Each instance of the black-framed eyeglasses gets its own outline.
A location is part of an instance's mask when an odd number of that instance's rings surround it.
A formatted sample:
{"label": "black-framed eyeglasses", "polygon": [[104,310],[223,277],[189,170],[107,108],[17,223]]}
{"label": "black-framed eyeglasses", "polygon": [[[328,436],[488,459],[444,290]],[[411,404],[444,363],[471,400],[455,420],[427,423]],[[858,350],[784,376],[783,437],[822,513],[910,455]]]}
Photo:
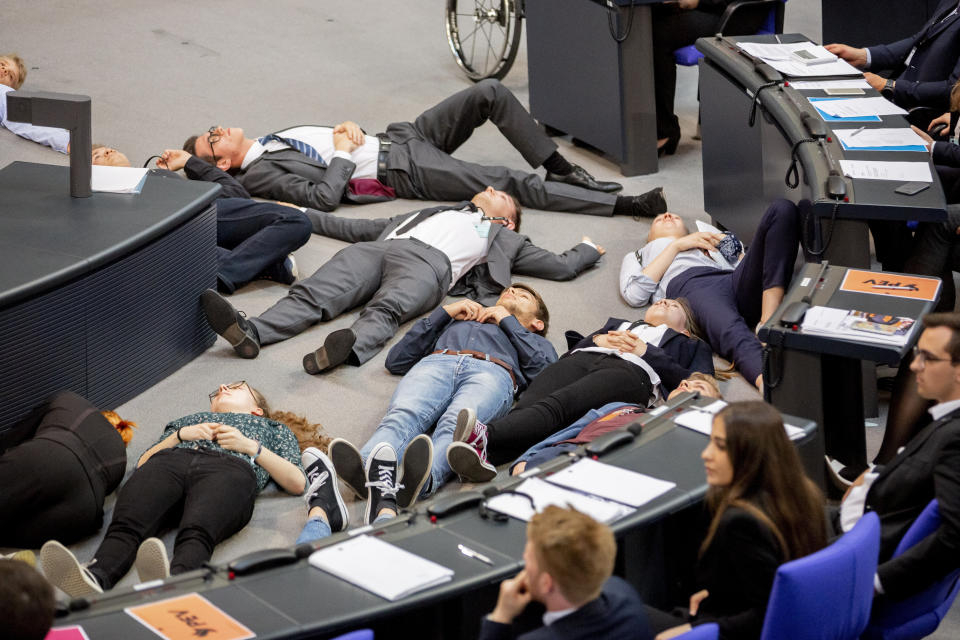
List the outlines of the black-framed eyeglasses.
{"label": "black-framed eyeglasses", "polygon": [[[224,385],[227,389],[236,390],[241,388],[246,385],[246,380],[241,380]],[[208,393],[208,399],[212,401],[215,397],[219,395],[222,389],[219,386],[215,391]],[[251,393],[252,396],[252,390]]]}
{"label": "black-framed eyeglasses", "polygon": [[959,364],[951,358],[947,357],[948,358],[937,357],[924,350],[921,349],[915,345],[912,350],[914,361],[921,367],[925,366],[926,363],[949,362],[954,365]]}
{"label": "black-framed eyeglasses", "polygon": [[222,136],[217,132],[222,128],[218,125],[214,125],[209,128],[207,132],[208,134],[208,142],[211,148],[211,153],[215,166],[218,162],[218,159],[215,153],[214,144],[220,140]]}

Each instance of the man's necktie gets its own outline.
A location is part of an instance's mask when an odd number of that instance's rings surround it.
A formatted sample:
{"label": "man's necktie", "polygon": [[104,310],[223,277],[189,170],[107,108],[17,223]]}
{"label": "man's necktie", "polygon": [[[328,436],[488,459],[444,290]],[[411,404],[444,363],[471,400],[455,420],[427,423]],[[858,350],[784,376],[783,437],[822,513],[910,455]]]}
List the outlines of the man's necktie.
{"label": "man's necktie", "polygon": [[278,141],[284,143],[302,153],[317,162],[324,168],[327,164],[314,147],[294,138],[286,138],[273,133],[260,138],[259,137],[258,142],[263,145],[270,141]]}
{"label": "man's necktie", "polygon": [[470,202],[462,202],[453,206],[446,205],[424,209],[413,216],[404,224],[396,229],[395,235],[400,236],[406,233],[431,216],[442,211],[454,211],[468,209],[472,211],[476,211],[476,206]]}

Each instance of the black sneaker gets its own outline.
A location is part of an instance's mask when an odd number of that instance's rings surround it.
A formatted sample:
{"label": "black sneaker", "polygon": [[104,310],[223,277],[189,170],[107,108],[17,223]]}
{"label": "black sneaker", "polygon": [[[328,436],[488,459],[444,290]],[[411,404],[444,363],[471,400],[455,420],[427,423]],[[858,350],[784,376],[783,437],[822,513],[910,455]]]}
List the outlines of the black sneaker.
{"label": "black sneaker", "polygon": [[346,362],[356,341],[356,335],[350,328],[334,331],[327,336],[322,347],[304,356],[302,360],[303,367],[306,372],[313,375],[330,370]]}
{"label": "black sneaker", "polygon": [[365,468],[367,480],[366,484],[368,491],[365,518],[365,523],[370,524],[375,520],[382,509],[386,508],[397,512],[397,492],[400,487],[397,482],[397,460],[396,451],[387,443],[380,443],[375,446],[368,459]]}
{"label": "black sneaker", "polygon": [[328,447],[328,453],[337,474],[359,499],[365,499],[368,493],[366,485],[367,478],[361,454],[351,442],[341,438],[334,438]]}
{"label": "black sneaker", "polygon": [[261,272],[258,277],[260,279],[265,279],[283,284],[290,285],[296,282],[299,274],[295,258],[292,254],[288,254],[285,259],[268,267]]}
{"label": "black sneaker", "polygon": [[217,292],[208,288],[201,296],[201,306],[210,327],[219,335],[223,337],[229,342],[240,357],[250,359],[257,357],[260,349],[259,337],[255,328],[246,318],[244,313],[236,310],[230,302]]}
{"label": "black sneaker", "polygon": [[349,515],[339,491],[335,467],[329,458],[317,448],[309,447],[303,451],[301,461],[307,475],[309,486],[305,494],[308,510],[318,506],[325,512],[330,529],[334,533],[345,530],[349,523]]}
{"label": "black sneaker", "polygon": [[397,504],[402,509],[407,509],[415,504],[426,481],[430,478],[434,452],[431,438],[425,434],[419,434],[408,444],[403,453],[399,476],[402,486],[397,493]]}

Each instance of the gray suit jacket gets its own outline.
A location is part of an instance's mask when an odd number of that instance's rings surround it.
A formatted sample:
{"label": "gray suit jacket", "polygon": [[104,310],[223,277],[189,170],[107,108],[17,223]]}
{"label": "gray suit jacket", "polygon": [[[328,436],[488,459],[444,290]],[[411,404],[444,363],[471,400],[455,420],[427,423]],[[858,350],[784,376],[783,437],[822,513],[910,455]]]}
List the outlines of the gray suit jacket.
{"label": "gray suit jacket", "polygon": [[[528,237],[517,233],[501,225],[493,224],[489,232],[487,261],[472,268],[456,282],[450,293],[469,297],[485,304],[492,304],[503,290],[511,284],[513,273],[559,281],[571,280],[600,259],[600,253],[588,244],[581,243],[558,255],[533,244]],[[418,214],[420,210],[390,218],[374,219],[347,218],[308,210],[307,215],[312,221],[315,233],[352,243],[385,239],[392,231],[410,218]],[[460,207],[452,205],[434,208],[433,214]]]}

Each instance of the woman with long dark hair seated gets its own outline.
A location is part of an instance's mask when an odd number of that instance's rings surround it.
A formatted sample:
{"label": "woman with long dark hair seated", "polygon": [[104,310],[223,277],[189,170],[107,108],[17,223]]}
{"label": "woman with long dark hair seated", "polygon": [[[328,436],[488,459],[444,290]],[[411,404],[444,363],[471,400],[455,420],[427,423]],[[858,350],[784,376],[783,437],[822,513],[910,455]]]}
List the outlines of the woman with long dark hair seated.
{"label": "woman with long dark hair seated", "polygon": [[720,626],[720,638],[748,639],[760,636],[775,573],[781,563],[811,554],[826,545],[826,526],[823,495],[805,475],[795,448],[788,438],[779,412],[770,405],[757,401],[731,403],[714,418],[709,444],[702,454],[709,488],[706,500],[712,518],[700,550],[696,576],[696,591],[690,598],[689,605],[670,614],[648,607],[649,618],[660,640],[670,638],[699,624],[715,622]]}

